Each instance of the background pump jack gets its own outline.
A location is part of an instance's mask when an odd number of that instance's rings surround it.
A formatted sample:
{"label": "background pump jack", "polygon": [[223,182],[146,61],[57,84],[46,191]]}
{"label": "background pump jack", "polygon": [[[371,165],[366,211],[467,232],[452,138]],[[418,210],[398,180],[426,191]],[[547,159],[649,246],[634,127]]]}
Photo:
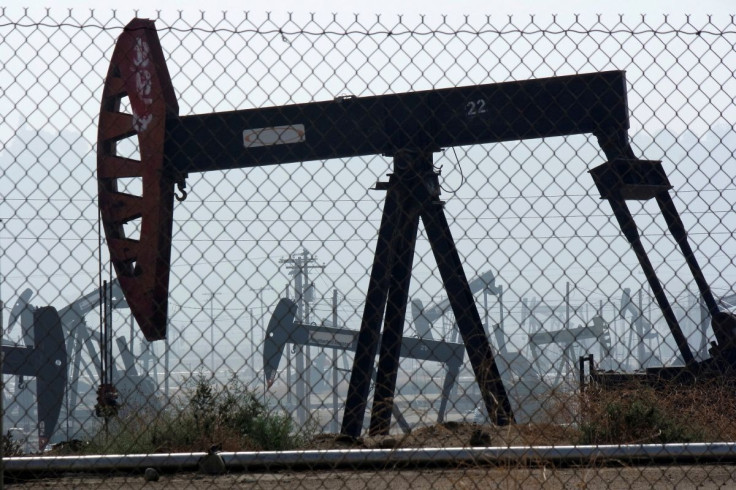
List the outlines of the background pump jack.
{"label": "background pump jack", "polygon": [[623,288],[620,305],[619,314],[624,320],[628,312],[631,318],[628,340],[626,345],[633,360],[635,369],[643,369],[656,365],[661,365],[660,359],[652,350],[646,341],[657,338],[657,333],[650,321],[646,317],[641,305],[642,297],[642,290],[639,291],[638,300],[638,305],[634,303],[629,288]]}
{"label": "background pump jack", "polygon": [[[71,359],[72,371],[69,379],[64,382],[68,383],[69,407],[76,407],[80,387],[79,383],[83,368],[92,380],[100,375],[100,359],[98,353],[100,342],[100,333],[87,327],[86,318],[87,314],[100,306],[101,289],[95,290],[82,296],[58,311],[64,338],[66,343],[67,358]],[[34,291],[27,288],[19,296],[9,321],[8,328],[13,327],[17,320],[20,323],[26,345],[33,345],[33,338],[30,334],[33,325],[32,314],[38,307],[29,303]],[[110,291],[113,308],[128,308],[117,282],[113,281],[110,287]],[[83,362],[82,355],[85,349],[90,361]],[[89,370],[94,366],[97,370],[96,375]]]}
{"label": "background pump jack", "polygon": [[[311,346],[356,352],[358,340],[358,331],[333,326],[305,324],[294,321],[297,309],[296,303],[283,297],[278,303],[269,322],[264,341],[264,372],[268,387],[272,384],[277,374],[282,355],[287,343],[302,346]],[[402,337],[400,355],[404,358],[439,362],[445,365],[446,371],[438,414],[438,422],[443,422],[451,392],[456,383],[463,362],[464,348],[462,344],[412,337]],[[411,428],[396,407],[392,405],[392,411],[403,431],[408,433]],[[333,385],[333,390],[338,389]]]}
{"label": "background pump jack", "polygon": [[[3,356],[2,374],[16,375],[20,377],[18,384],[23,377],[35,377],[36,383],[39,450],[43,451],[52,436],[57,426],[64,396],[67,377],[67,356],[62,328],[58,312],[52,307],[41,307],[32,310],[33,346],[8,345],[4,341],[2,346]],[[11,312],[11,318],[19,316],[18,302]]]}
{"label": "background pump jack", "polygon": [[[87,416],[84,412],[75,413],[80,406],[86,408],[79,396],[85,394],[88,387],[81,380],[85,373],[90,380],[102,377],[99,349],[101,341],[100,332],[88,327],[85,316],[101,306],[101,289],[95,289],[58,310],[61,331],[62,347],[69,365],[69,372],[55,381],[54,390],[39,391],[39,405],[42,397],[52,393],[58,388],[66,392],[68,411],[65,415],[75,425],[83,426]],[[156,386],[152,379],[145,375],[139,375],[135,366],[136,360],[123,337],[116,339],[125,370],[120,372],[113,361],[110,365],[110,371],[116,384],[120,387],[121,401],[135,407],[158,407],[158,403]],[[30,303],[34,292],[27,288],[19,294],[9,317],[8,330],[19,321],[25,345],[32,346],[38,337],[32,333],[38,328],[33,314],[41,308]],[[127,309],[128,306],[116,281],[111,281],[107,296],[113,309]],[[57,413],[65,411],[63,396],[58,406],[53,411]],[[56,335],[45,335],[40,341],[45,342],[55,341]],[[53,435],[53,430],[49,426],[49,435]],[[88,359],[82,358],[85,351]],[[23,376],[18,381],[22,384]]]}
{"label": "background pump jack", "polygon": [[[166,337],[167,307],[175,185],[183,192],[188,173],[380,154],[393,157],[394,171],[387,182],[378,182],[375,189],[387,191],[343,419],[342,434],[354,437],[360,435],[376,352],[380,353],[370,429],[371,435],[388,433],[418,224],[421,217],[487,410],[498,425],[513,422],[513,414],[439,198],[439,181],[433,165],[433,154],[446,147],[588,133],[595,135],[608,161],[590,171],[603,198],[608,200],[627,240],[633,247],[684,360],[689,364],[695,361],[640,239],[626,200],[655,198],[689,265],[713,319],[716,341],[713,352],[733,363],[736,319],[719,310],[687,241],[687,235],[669,194],[670,185],[660,162],[638,160],[629,145],[625,72],[617,71],[368,97],[340,98],[330,101],[211,114],[179,116],[177,102],[153,20],[133,19],[117,40],[103,89],[98,136],[98,165],[99,203],[110,256],[130,308],[147,339],[154,340]],[[140,160],[131,160],[118,155],[115,142],[125,138],[137,138]],[[142,178],[142,195],[123,193],[118,186],[119,178]],[[123,225],[140,219],[140,238],[127,237]],[[132,114],[120,113],[122,98],[128,97]]]}
{"label": "background pump jack", "polygon": [[610,364],[612,344],[608,325],[601,316],[595,315],[589,325],[552,331],[539,331],[529,335],[529,343],[534,359],[541,359],[545,356],[542,347],[549,344],[556,344],[562,349],[562,355],[559,366],[553,370],[557,373],[552,383],[553,387],[558,384],[567,370],[576,367],[575,345],[584,340],[592,339],[600,343],[605,354],[600,360]]}

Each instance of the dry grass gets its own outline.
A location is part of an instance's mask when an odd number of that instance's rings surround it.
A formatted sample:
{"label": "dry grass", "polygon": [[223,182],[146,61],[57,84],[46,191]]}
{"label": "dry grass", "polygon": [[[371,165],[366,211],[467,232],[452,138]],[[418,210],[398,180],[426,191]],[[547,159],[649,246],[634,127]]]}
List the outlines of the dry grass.
{"label": "dry grass", "polygon": [[366,437],[350,442],[330,434],[321,434],[307,443],[302,449],[331,449],[396,447],[407,448],[436,447],[470,447],[473,434],[479,431],[486,435],[489,446],[535,446],[585,444],[619,444],[736,441],[736,391],[732,385],[722,380],[708,380],[690,384],[663,384],[657,387],[637,382],[606,389],[590,385],[584,394],[569,391],[555,390],[548,392],[540,405],[542,412],[536,423],[511,425],[503,427],[462,422],[450,422],[417,429],[408,434],[376,437]]}
{"label": "dry grass", "polygon": [[102,434],[88,445],[85,452],[171,452],[204,450],[213,444],[221,444],[224,451],[303,449],[400,448],[495,446],[528,446],[732,441],[736,440],[736,391],[732,384],[717,380],[703,381],[687,385],[671,383],[653,386],[635,382],[611,388],[589,386],[584,394],[562,390],[550,390],[539,404],[543,414],[534,423],[503,426],[483,425],[467,422],[449,422],[415,429],[409,434],[361,438],[354,441],[331,434],[315,435],[314,428],[295,427],[289,415],[272,412],[241,387],[221,393],[215,391],[201,378],[188,393],[188,400],[179,409],[157,414],[138,413],[113,421],[109,436]]}
{"label": "dry grass", "polygon": [[581,442],[587,444],[665,443],[672,442],[707,442],[736,440],[736,426],[732,423],[736,417],[736,393],[733,384],[719,380],[703,380],[692,384],[664,383],[656,387],[633,381],[625,385],[613,388],[591,387],[581,398]]}

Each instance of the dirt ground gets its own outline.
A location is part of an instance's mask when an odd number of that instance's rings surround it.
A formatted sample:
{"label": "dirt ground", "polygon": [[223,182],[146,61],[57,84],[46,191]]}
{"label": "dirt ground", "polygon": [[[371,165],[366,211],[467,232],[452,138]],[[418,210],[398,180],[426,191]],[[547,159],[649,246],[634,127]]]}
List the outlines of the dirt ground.
{"label": "dirt ground", "polygon": [[243,488],[274,489],[362,489],[389,488],[393,490],[418,489],[431,489],[442,490],[486,488],[531,489],[608,489],[612,490],[635,489],[705,489],[736,488],[736,466],[702,466],[663,466],[584,468],[506,468],[502,467],[404,470],[279,472],[271,473],[232,473],[219,476],[205,476],[195,473],[180,473],[162,476],[158,482],[145,482],[141,474],[109,476],[87,475],[72,475],[61,478],[35,480],[24,483],[5,485],[9,488],[40,489],[98,489],[102,490],[123,489],[178,489],[182,488],[205,489]]}
{"label": "dirt ground", "polygon": [[527,425],[521,424],[502,427],[461,422],[445,422],[447,423],[434,425],[417,429],[408,434],[361,438],[356,441],[345,440],[332,434],[323,434],[316,437],[302,449],[308,450],[381,448],[463,447],[480,446],[519,446],[542,445],[574,445],[577,432],[558,425]]}

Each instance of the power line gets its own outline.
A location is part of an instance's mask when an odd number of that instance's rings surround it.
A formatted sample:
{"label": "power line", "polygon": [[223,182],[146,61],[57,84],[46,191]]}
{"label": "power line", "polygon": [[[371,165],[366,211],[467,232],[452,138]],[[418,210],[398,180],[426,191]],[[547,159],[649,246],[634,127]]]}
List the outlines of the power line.
{"label": "power line", "polygon": [[[267,238],[260,236],[247,239],[240,237],[235,237],[231,239],[215,238],[196,238],[182,239],[172,238],[172,242],[179,243],[225,243],[242,242],[297,243],[336,243],[359,242],[367,244],[372,243],[373,238],[352,237],[344,238]],[[521,242],[532,240],[564,240],[576,238],[583,239],[611,239],[624,237],[622,233],[610,234],[604,234],[549,235],[540,236],[531,234],[527,237],[503,236],[493,236],[489,235],[477,236],[459,235],[455,237],[457,242],[469,240],[474,242],[488,240],[499,242],[506,240]],[[39,236],[35,237],[13,237],[13,241],[26,242],[38,242],[44,240],[59,242],[83,242],[92,240],[97,241],[97,237],[68,238],[62,237],[48,237]],[[705,231],[703,232],[689,232],[687,236],[725,236],[734,237],[735,232],[725,231]],[[664,232],[658,233],[644,232],[643,238],[669,236],[671,234]]]}
{"label": "power line", "polygon": [[[369,221],[365,218],[283,218],[267,220],[260,217],[256,220],[250,222],[231,219],[222,219],[214,217],[207,219],[188,219],[185,223],[195,223],[199,224],[214,223],[280,223],[340,223],[344,222],[351,223],[365,223]],[[452,221],[485,221],[492,220],[496,221],[507,220],[546,219],[589,218],[613,218],[613,214],[596,213],[584,214],[537,214],[533,216],[517,215],[507,216],[503,215],[471,217],[465,217],[461,216],[453,218]],[[690,215],[698,217],[712,215],[716,216],[734,213],[733,209],[721,210],[693,211],[686,210],[679,214],[683,216]],[[56,218],[19,218],[15,220],[27,223],[38,221],[51,223],[60,221],[74,223],[82,221],[82,219]],[[84,220],[91,225],[94,221],[90,218]]]}
{"label": "power line", "polygon": [[[334,199],[322,198],[308,199],[290,198],[275,199],[270,198],[266,199],[251,198],[245,199],[217,199],[197,200],[194,195],[189,195],[186,203],[204,204],[213,203],[232,203],[237,204],[260,203],[292,203],[345,202],[375,204],[381,203],[383,199],[358,199],[342,197]],[[520,200],[535,200],[546,198],[585,197],[598,198],[593,193],[576,193],[550,194],[482,197],[478,196],[468,197],[453,196],[452,200],[467,201],[479,200],[488,202],[501,199],[505,201]],[[11,198],[2,198],[6,202],[58,202],[96,204],[96,198],[90,200],[84,199],[38,198]],[[701,189],[671,189],[672,194],[686,194],[710,192],[720,193],[728,191],[736,191],[736,187],[723,187],[725,188]]]}

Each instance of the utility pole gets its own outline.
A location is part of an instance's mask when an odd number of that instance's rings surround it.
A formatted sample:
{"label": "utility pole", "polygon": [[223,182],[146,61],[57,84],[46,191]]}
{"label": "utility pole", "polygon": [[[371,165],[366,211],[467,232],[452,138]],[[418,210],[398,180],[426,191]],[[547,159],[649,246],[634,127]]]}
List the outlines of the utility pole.
{"label": "utility pole", "polygon": [[[316,265],[317,259],[303,246],[302,252],[293,254],[287,259],[280,260],[286,267],[290,275],[294,277],[295,301],[297,305],[297,313],[294,321],[306,323],[310,323],[310,305],[313,301],[314,284],[310,280],[310,271],[314,269],[324,269],[324,265]],[[308,396],[305,389],[305,384],[311,386],[308,374],[311,365],[309,348],[298,346],[296,350],[297,392],[297,420],[301,424],[306,423],[306,415],[309,409]],[[305,360],[307,368],[305,370]]]}
{"label": "utility pole", "polygon": [[[286,350],[286,357],[287,365],[286,382],[287,404],[291,407],[293,403],[292,388],[293,381],[292,370],[293,372],[292,366],[293,358],[292,353],[290,348]],[[289,284],[287,283],[284,289],[284,299],[290,299]]]}
{"label": "utility pole", "polygon": [[[215,348],[214,337],[214,332],[215,324],[214,319],[213,304],[215,296],[220,293],[214,292],[208,292],[209,296],[210,310],[209,314],[210,324],[210,361],[213,379],[215,377],[216,371],[214,353]],[[202,308],[204,311],[204,306]]]}

